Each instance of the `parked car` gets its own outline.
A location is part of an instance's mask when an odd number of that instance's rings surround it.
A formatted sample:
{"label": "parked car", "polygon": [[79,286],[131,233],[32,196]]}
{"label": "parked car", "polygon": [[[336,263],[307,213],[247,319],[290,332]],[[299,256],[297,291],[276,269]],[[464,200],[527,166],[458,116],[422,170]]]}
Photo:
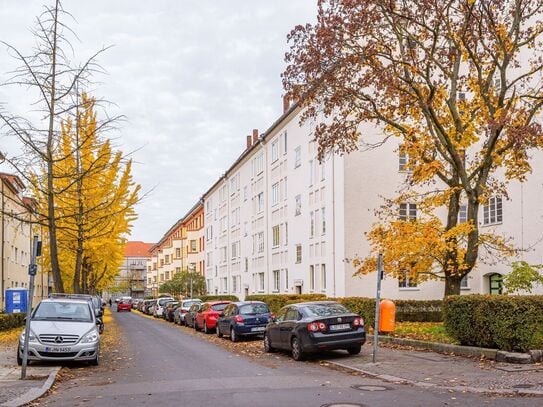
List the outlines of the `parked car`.
{"label": "parked car", "polygon": [[197,303],[201,303],[201,299],[186,299],[182,301],[179,307],[174,311],[174,323],[182,325],[186,325],[185,318],[185,317],[189,310],[192,304]]}
{"label": "parked car", "polygon": [[138,306],[139,310],[142,312],[146,314],[148,314],[149,309],[152,305],[152,303],[156,300],[149,299],[147,300],[143,300]]}
{"label": "parked car", "polygon": [[184,318],[185,324],[188,327],[195,328],[195,323],[196,317],[202,306],[202,302],[196,302],[191,305]]}
{"label": "parked car", "polygon": [[117,305],[117,312],[124,311],[131,311],[131,305],[130,301],[125,299],[121,299]]}
{"label": "parked car", "polygon": [[[28,355],[28,360],[59,361],[73,360],[78,361],[87,361],[91,364],[98,365],[99,361],[100,339],[98,328],[99,323],[92,307],[88,301],[83,299],[61,298],[48,298],[41,301],[35,308],[30,317],[30,325]],[[23,348],[25,337],[24,331],[20,335],[17,350],[17,364],[22,366]]]}
{"label": "parked car", "polygon": [[267,325],[264,335],[264,348],[266,352],[272,352],[277,349],[291,350],[293,359],[302,361],[307,354],[325,350],[345,349],[351,354],[358,354],[366,339],[366,335],[363,318],[351,312],[339,303],[330,301],[318,301],[289,305],[282,308],[274,319]]}
{"label": "parked car", "polygon": [[174,301],[174,299],[170,297],[163,297],[155,300],[155,305],[154,303],[152,312],[154,317],[162,317],[164,309],[164,306],[169,302]]}
{"label": "parked car", "polygon": [[133,299],[131,305],[133,310],[134,309],[138,309],[138,306],[141,301],[144,301],[141,299]]}
{"label": "parked car", "polygon": [[203,303],[201,308],[196,315],[194,323],[194,327],[196,331],[203,330],[207,334],[211,332],[215,329],[217,319],[220,313],[225,309],[227,305],[231,303],[230,301],[215,301]]}
{"label": "parked car", "polygon": [[218,337],[222,337],[227,334],[233,342],[239,341],[242,337],[247,336],[263,335],[267,325],[272,316],[268,306],[264,302],[256,301],[251,302],[238,302],[229,304],[219,316],[216,326],[216,333]]}
{"label": "parked car", "polygon": [[99,333],[102,334],[104,330],[102,301],[100,297],[96,295],[83,294],[63,293],[51,293],[48,298],[55,298],[78,299],[87,301],[93,310],[95,317],[98,321],[98,325]]}
{"label": "parked car", "polygon": [[179,301],[174,301],[166,304],[163,314],[164,319],[168,321],[169,322],[173,322],[174,320],[174,313],[176,309],[179,305]]}

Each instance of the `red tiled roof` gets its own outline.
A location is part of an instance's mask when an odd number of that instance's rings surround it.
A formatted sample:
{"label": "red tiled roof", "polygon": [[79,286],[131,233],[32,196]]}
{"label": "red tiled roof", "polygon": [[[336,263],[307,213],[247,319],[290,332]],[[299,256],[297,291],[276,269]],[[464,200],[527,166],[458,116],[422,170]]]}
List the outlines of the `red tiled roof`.
{"label": "red tiled roof", "polygon": [[145,243],[141,241],[128,241],[126,245],[125,250],[124,257],[150,257],[149,249],[155,244],[153,243]]}

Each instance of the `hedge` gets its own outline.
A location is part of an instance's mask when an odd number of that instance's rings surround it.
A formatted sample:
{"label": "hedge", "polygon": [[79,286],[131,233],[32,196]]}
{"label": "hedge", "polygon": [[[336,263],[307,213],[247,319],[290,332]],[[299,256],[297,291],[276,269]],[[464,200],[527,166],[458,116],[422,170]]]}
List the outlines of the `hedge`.
{"label": "hedge", "polygon": [[22,326],[24,325],[24,319],[26,315],[25,313],[14,313],[6,314],[2,313],[0,316],[0,331],[2,331]]}
{"label": "hedge", "polygon": [[444,320],[447,333],[461,344],[466,345],[499,349],[509,351],[520,351],[524,352],[531,349],[543,349],[543,296],[516,296],[494,295],[471,295],[467,296],[449,296],[444,303]]}
{"label": "hedge", "polygon": [[300,302],[314,301],[325,300],[328,298],[323,294],[272,294],[268,295],[264,294],[258,294],[254,295],[250,295],[244,298],[247,301],[261,301],[267,303],[272,313],[277,313],[284,305]]}
{"label": "hedge", "polygon": [[234,295],[205,295],[201,296],[196,297],[202,300],[202,302],[217,301],[239,301],[238,297]]}

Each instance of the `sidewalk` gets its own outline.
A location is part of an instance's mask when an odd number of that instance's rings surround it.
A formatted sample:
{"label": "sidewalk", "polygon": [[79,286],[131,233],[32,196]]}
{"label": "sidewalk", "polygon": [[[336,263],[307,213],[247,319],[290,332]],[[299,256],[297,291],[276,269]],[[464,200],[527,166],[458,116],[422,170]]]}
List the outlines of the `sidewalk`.
{"label": "sidewalk", "polygon": [[367,343],[363,348],[361,354],[353,356],[346,356],[338,352],[337,356],[331,354],[326,358],[326,362],[345,368],[355,370],[373,377],[377,377],[390,382],[402,382],[425,388],[434,387],[450,390],[483,393],[543,395],[543,364],[518,365],[446,355],[425,351],[398,349],[379,346],[376,363],[372,363],[373,348],[371,343]]}
{"label": "sidewalk", "polygon": [[29,366],[27,369],[27,380],[20,380],[21,368],[17,366],[15,354],[15,347],[0,351],[0,406],[20,406],[34,400],[42,395],[50,389],[60,368],[57,366]]}

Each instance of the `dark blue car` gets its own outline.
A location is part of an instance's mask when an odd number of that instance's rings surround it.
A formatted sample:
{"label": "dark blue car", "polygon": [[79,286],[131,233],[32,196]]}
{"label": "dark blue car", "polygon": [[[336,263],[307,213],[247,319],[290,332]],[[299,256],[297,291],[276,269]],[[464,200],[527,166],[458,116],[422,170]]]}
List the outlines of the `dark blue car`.
{"label": "dark blue car", "polygon": [[218,337],[222,337],[227,334],[233,342],[237,342],[243,336],[248,336],[263,335],[263,334],[268,323],[272,318],[269,308],[264,302],[250,301],[252,302],[238,302],[229,304],[220,315],[217,321],[216,333]]}

